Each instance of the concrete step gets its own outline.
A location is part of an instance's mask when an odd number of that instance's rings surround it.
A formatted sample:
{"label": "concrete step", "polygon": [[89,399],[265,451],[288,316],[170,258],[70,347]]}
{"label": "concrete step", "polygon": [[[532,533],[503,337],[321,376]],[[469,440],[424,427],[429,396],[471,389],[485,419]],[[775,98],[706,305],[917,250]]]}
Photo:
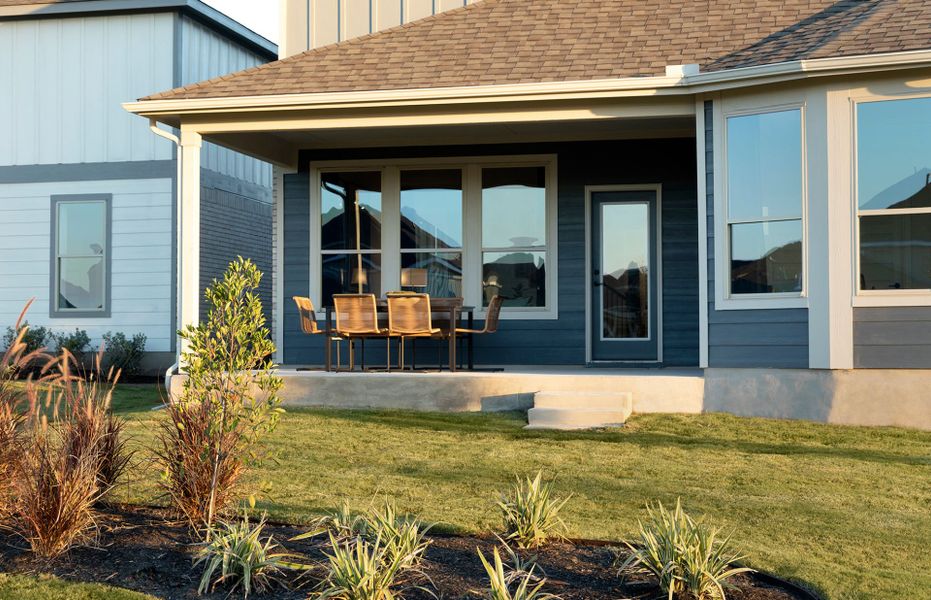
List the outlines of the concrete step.
{"label": "concrete step", "polygon": [[633,402],[631,392],[570,392],[548,391],[546,392],[537,392],[534,396],[534,407],[571,410],[600,410],[631,411]]}
{"label": "concrete step", "polygon": [[554,408],[533,408],[528,411],[528,422],[527,429],[541,429],[574,430],[618,426],[622,425],[630,415],[630,411],[620,410],[574,409],[569,410]]}

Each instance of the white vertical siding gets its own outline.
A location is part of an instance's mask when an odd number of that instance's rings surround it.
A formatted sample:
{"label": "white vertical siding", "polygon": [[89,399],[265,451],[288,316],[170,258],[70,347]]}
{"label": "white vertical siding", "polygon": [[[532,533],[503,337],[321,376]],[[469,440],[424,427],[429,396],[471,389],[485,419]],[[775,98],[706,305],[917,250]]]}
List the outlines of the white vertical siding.
{"label": "white vertical siding", "polygon": [[[267,62],[263,57],[246,49],[198,22],[186,17],[182,17],[181,36],[181,86],[242,70]],[[202,167],[252,183],[271,187],[271,165],[209,143],[205,143],[202,152]]]}
{"label": "white vertical siding", "polygon": [[430,15],[474,3],[479,0],[285,0],[286,12],[282,17],[282,32],[279,50],[281,57],[291,56],[312,48],[316,48],[385,29],[426,17]]}
{"label": "white vertical siding", "polygon": [[[148,338],[146,349],[150,351],[169,351],[171,346],[172,246],[171,238],[173,189],[171,179],[119,180],[95,182],[74,182],[0,185],[0,330],[13,323],[27,299],[37,298],[28,315],[30,324],[50,327],[57,331],[71,331],[80,327],[88,332],[94,345],[99,345],[102,334],[108,331],[122,331],[128,335],[143,332]],[[86,194],[91,193],[112,193],[112,299],[111,316],[107,318],[49,318],[51,260],[50,256],[51,196],[57,194]]]}
{"label": "white vertical siding", "polygon": [[173,59],[171,49],[173,15],[158,13],[0,22],[0,132],[0,166],[67,163],[158,160],[171,158],[171,147],[151,134],[145,121],[124,111],[121,103],[172,87]]}

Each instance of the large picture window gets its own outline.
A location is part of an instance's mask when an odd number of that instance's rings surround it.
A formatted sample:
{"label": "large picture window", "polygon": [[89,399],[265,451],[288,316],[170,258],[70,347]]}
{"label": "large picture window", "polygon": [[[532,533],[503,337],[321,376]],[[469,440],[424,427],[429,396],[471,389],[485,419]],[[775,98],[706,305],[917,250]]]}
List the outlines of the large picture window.
{"label": "large picture window", "polygon": [[436,297],[462,297],[462,250],[463,244],[462,169],[435,169],[430,170],[402,170],[400,177],[400,218],[402,285],[413,288]]}
{"label": "large picture window", "polygon": [[803,184],[802,117],[800,108],[781,111],[727,117],[726,126],[727,245],[729,254],[729,293],[731,297],[762,295],[773,296],[777,295],[800,296],[803,291]]}
{"label": "large picture window", "polygon": [[857,192],[859,256],[859,287],[860,291],[931,290],[931,97],[858,103],[856,112],[857,134]]}
{"label": "large picture window", "polygon": [[322,293],[326,303],[330,303],[333,294],[363,292],[381,294],[382,200],[380,171],[322,173],[320,181],[321,248],[322,260]]}
{"label": "large picture window", "polygon": [[52,242],[51,316],[81,316],[100,317],[109,315],[109,293],[110,195],[95,195],[91,196],[56,196],[52,198]]}
{"label": "large picture window", "polygon": [[483,302],[486,307],[493,296],[500,295],[504,298],[501,306],[544,307],[546,303],[546,257],[547,235],[545,167],[510,167],[506,168],[483,168],[482,173],[482,291]]}
{"label": "large picture window", "polygon": [[314,184],[311,199],[311,214],[319,235],[311,235],[310,252],[320,258],[311,262],[311,297],[319,297],[321,305],[331,305],[333,293],[361,291],[381,296],[396,290],[424,292],[436,297],[461,297],[466,305],[476,307],[479,318],[493,296],[503,297],[503,318],[550,319],[558,317],[555,293],[556,235],[556,181],[555,156],[501,157],[441,158],[318,162],[311,167]]}

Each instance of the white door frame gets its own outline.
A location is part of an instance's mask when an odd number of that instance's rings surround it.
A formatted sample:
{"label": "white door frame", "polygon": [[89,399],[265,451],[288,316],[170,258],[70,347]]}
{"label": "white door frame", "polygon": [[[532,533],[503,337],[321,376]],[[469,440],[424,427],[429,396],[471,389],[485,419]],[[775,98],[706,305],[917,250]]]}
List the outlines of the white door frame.
{"label": "white door frame", "polygon": [[592,287],[591,283],[592,271],[592,222],[591,213],[593,193],[606,192],[650,191],[656,194],[656,231],[654,232],[656,248],[656,259],[655,274],[657,290],[656,314],[657,360],[609,361],[596,361],[601,363],[661,363],[663,359],[663,291],[662,268],[663,262],[662,247],[662,184],[655,184],[637,184],[599,185],[585,186],[584,202],[585,220],[585,364],[597,362],[592,360],[592,342],[593,338],[592,323]]}

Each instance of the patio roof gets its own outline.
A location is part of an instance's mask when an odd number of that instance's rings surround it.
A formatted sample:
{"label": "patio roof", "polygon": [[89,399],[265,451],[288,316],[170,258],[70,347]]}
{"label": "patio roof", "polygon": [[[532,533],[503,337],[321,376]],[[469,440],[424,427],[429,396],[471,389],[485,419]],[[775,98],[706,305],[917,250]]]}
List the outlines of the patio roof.
{"label": "patio roof", "polygon": [[196,99],[481,86],[597,80],[661,76],[668,65],[698,64],[703,73],[805,60],[904,52],[931,48],[931,3],[921,0],[722,0],[703,2],[689,0],[487,0],[395,28],[335,44],[230,75],[149,96],[143,100]]}

